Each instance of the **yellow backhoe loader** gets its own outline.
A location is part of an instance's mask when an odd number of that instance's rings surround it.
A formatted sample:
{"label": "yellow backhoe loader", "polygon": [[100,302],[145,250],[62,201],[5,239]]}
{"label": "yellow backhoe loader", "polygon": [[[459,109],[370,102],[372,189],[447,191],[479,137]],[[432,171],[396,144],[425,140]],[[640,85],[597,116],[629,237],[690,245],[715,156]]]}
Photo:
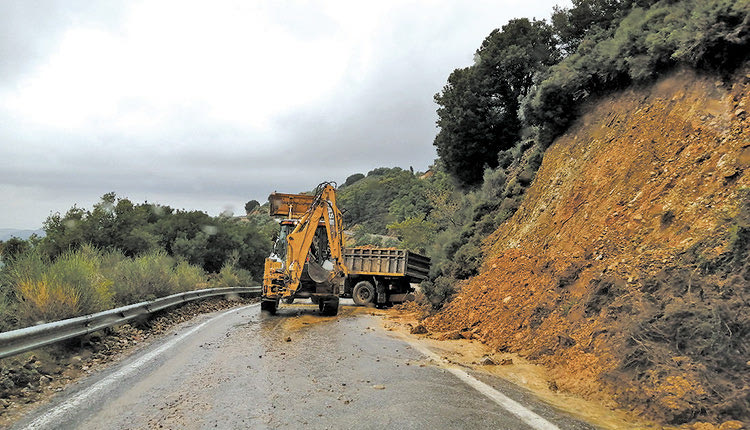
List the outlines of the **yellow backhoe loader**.
{"label": "yellow backhoe loader", "polygon": [[261,310],[272,313],[276,312],[281,301],[292,303],[295,298],[310,298],[312,302],[317,303],[323,315],[334,315],[338,313],[339,297],[351,297],[356,305],[373,306],[385,306],[413,299],[414,285],[427,278],[430,268],[430,258],[403,249],[375,247],[371,246],[344,248],[342,215],[336,204],[335,186],[331,183],[322,183],[316,189],[314,195],[272,193],[269,197],[270,215],[280,219],[280,232],[271,255],[265,262]]}
{"label": "yellow backhoe loader", "polygon": [[281,300],[291,304],[295,298],[308,297],[319,304],[320,311],[325,315],[336,315],[338,311],[339,299],[344,280],[348,273],[342,254],[343,246],[343,228],[342,215],[336,204],[335,187],[330,183],[323,183],[317,187],[313,196],[293,194],[272,193],[269,197],[271,216],[286,216],[281,222],[281,228],[273,253],[265,262],[261,310],[275,313]]}

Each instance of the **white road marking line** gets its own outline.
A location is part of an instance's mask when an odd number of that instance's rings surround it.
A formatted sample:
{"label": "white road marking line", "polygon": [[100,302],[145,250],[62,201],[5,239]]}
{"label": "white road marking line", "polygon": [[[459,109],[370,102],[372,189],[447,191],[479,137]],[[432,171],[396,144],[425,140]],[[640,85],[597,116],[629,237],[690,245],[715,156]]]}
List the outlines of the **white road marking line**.
{"label": "white road marking line", "polygon": [[557,426],[551,423],[522,405],[515,401],[488,385],[475,378],[464,371],[452,365],[448,362],[423,345],[411,341],[404,337],[410,345],[417,349],[424,355],[442,364],[444,368],[465,383],[484,395],[533,428],[539,430],[560,430]]}
{"label": "white road marking line", "polygon": [[103,390],[119,380],[128,376],[170,348],[201,329],[208,324],[229,314],[246,308],[259,305],[259,303],[232,309],[231,309],[198,325],[176,337],[173,338],[156,349],[144,355],[135,361],[123,367],[114,373],[103,379],[64,402],[52,410],[39,417],[23,428],[28,430],[39,429],[43,429],[48,427],[67,412],[78,407],[93,395]]}

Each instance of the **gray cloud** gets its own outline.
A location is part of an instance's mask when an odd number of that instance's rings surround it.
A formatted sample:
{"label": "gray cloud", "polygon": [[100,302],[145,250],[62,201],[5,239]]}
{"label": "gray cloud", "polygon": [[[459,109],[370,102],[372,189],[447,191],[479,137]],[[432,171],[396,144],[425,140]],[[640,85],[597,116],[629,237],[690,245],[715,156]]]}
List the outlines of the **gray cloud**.
{"label": "gray cloud", "polygon": [[113,0],[102,2],[97,2],[78,0],[71,0],[63,2],[55,0],[4,0],[0,6],[0,74],[6,83],[11,82],[45,60],[54,50],[60,42],[60,37],[66,29],[83,24],[105,28],[111,31],[116,30],[125,6],[128,2]]}
{"label": "gray cloud", "polygon": [[[37,228],[50,212],[64,212],[75,203],[88,207],[109,190],[135,201],[149,200],[178,208],[199,209],[215,214],[229,207],[240,213],[245,201],[252,199],[263,201],[271,191],[297,192],[311,189],[324,180],[344,181],[348,175],[387,165],[425,170],[436,157],[432,142],[436,133],[433,95],[441,89],[452,69],[469,65],[474,51],[489,32],[514,16],[548,16],[554,1],[519,3],[511,15],[506,7],[489,3],[446,2],[444,7],[412,3],[396,8],[384,17],[368,43],[369,63],[357,73],[348,70],[339,84],[313,104],[298,106],[276,116],[264,131],[239,122],[217,120],[202,104],[188,100],[165,110],[150,101],[136,98],[119,103],[118,112],[140,112],[161,119],[157,128],[117,128],[103,122],[85,129],[45,128],[11,112],[0,112],[0,197],[5,207],[0,213],[0,227]],[[26,1],[0,3],[0,88],[10,88],[53,53],[66,29],[79,25],[96,26],[117,32],[129,3],[97,2],[38,2],[31,8]],[[330,37],[339,31],[332,19],[311,5],[300,7],[295,2],[293,7],[286,4],[265,11],[296,36],[309,40]]]}

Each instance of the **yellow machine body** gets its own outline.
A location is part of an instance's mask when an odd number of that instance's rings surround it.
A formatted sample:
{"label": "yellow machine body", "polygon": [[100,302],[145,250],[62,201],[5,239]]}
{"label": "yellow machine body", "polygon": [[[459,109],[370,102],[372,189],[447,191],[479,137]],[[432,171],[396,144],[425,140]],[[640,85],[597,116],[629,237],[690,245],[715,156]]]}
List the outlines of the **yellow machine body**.
{"label": "yellow machine body", "polygon": [[[348,274],[343,255],[343,224],[342,215],[336,204],[335,188],[329,183],[324,183],[317,188],[315,195],[273,193],[269,198],[271,215],[288,217],[282,223],[282,232],[277,243],[283,247],[280,254],[266,259],[263,283],[262,308],[275,314],[280,299],[291,303],[297,296],[310,297],[319,302],[324,313],[336,313],[338,306],[338,299],[343,281]],[[300,287],[304,275],[309,277],[315,287],[301,292]],[[323,259],[328,268],[322,266]],[[321,234],[324,229],[325,235]]]}

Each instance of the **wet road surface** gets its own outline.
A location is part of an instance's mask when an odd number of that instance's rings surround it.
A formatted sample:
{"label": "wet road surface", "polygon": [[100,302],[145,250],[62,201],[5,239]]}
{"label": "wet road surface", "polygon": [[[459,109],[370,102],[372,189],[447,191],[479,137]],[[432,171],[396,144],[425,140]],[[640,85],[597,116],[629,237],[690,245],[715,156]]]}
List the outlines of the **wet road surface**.
{"label": "wet road surface", "polygon": [[575,420],[537,400],[530,394],[504,381],[484,375],[474,375],[540,417],[540,424],[521,419],[449,371],[436,365],[417,349],[382,328],[378,320],[360,308],[343,307],[339,317],[321,317],[312,305],[283,305],[276,316],[261,314],[257,304],[200,317],[116,365],[76,384],[17,424],[15,428],[93,429],[187,428],[192,429],[268,428],[361,429],[399,428],[404,429],[519,429],[538,428],[589,429],[593,427]]}

